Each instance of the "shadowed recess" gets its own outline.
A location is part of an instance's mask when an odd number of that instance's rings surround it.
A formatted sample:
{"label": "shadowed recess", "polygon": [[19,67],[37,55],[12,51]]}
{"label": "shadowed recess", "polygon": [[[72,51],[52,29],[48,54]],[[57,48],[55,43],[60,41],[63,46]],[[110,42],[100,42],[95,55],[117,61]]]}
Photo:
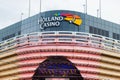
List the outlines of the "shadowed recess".
{"label": "shadowed recess", "polygon": [[54,80],[53,78],[63,78],[63,80],[69,79],[70,80],[83,80],[82,75],[81,77],[80,71],[76,68],[74,64],[67,59],[66,57],[60,56],[51,56],[46,59],[46,60],[39,64],[39,66],[35,71],[34,76],[33,74],[32,80],[47,80],[48,78]]}

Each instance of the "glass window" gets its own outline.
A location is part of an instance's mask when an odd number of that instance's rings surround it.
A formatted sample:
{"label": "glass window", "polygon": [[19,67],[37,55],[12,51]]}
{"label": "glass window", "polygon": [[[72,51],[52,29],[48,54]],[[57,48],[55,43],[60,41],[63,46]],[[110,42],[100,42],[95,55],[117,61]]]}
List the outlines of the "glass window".
{"label": "glass window", "polygon": [[89,32],[92,33],[104,36],[109,37],[109,31],[104,30],[90,26],[89,28]]}
{"label": "glass window", "polygon": [[120,34],[114,33],[113,34],[113,38],[119,40],[120,40]]}

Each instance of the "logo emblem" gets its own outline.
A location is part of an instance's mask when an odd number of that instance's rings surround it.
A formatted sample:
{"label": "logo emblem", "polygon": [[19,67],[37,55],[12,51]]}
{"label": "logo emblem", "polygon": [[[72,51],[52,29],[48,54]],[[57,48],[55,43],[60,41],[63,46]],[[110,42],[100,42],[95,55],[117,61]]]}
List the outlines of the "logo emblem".
{"label": "logo emblem", "polygon": [[71,23],[73,23],[79,26],[82,24],[82,20],[80,16],[71,14],[69,13],[56,13],[55,16],[63,16],[64,18],[64,20],[69,21]]}

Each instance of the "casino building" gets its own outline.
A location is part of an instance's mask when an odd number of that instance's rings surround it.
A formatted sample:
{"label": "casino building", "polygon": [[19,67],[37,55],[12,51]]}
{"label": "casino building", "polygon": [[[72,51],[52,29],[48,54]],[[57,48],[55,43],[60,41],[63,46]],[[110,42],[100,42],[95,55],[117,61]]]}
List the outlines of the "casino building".
{"label": "casino building", "polygon": [[120,25],[98,18],[80,12],[65,10],[55,10],[51,11],[48,11],[40,13],[42,14],[37,14],[33,16],[21,21],[0,30],[0,80],[120,80]]}

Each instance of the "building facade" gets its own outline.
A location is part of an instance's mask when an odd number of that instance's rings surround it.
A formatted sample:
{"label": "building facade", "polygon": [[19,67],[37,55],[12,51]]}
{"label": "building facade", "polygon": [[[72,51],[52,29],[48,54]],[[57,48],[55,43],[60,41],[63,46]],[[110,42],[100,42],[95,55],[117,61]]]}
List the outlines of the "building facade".
{"label": "building facade", "polygon": [[47,11],[28,18],[12,25],[0,30],[0,79],[3,80],[119,80],[120,78],[120,25],[111,22],[98,18],[82,13],[73,11],[63,10],[55,10],[53,11]]}

